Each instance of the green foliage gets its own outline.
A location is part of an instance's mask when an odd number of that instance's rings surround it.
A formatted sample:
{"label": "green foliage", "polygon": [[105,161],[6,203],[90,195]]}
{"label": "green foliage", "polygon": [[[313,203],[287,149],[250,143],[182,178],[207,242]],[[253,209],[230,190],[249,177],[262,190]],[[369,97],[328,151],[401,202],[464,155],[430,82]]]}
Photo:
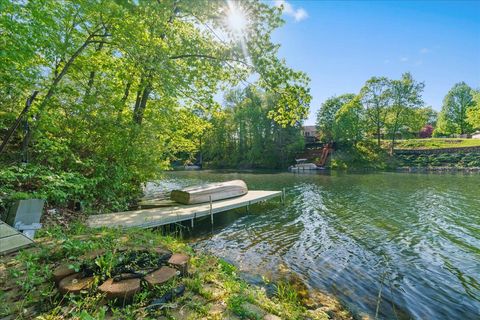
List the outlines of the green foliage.
{"label": "green foliage", "polygon": [[339,130],[336,126],[336,121],[337,112],[341,109],[343,105],[354,99],[355,95],[353,94],[346,94],[336,97],[332,97],[326,100],[322,105],[319,110],[317,114],[316,125],[317,129],[320,133],[320,139],[323,141],[328,142],[332,141],[335,137],[335,132],[338,132]]}
{"label": "green foliage", "polygon": [[415,81],[410,73],[404,73],[399,80],[390,80],[391,103],[386,120],[386,126],[388,134],[391,139],[390,151],[393,152],[397,135],[402,127],[406,125],[412,117],[411,116],[423,103],[421,95],[425,86],[424,83]]}
{"label": "green foliage", "polygon": [[440,153],[430,154],[426,153],[418,154],[400,154],[396,155],[396,159],[399,167],[439,167],[476,168],[480,167],[480,153],[470,152],[472,153]]}
{"label": "green foliage", "polygon": [[250,86],[242,90],[236,90],[229,92],[226,96],[226,107],[214,114],[212,121],[212,128],[206,133],[202,147],[204,161],[212,167],[229,168],[233,167],[248,168],[286,168],[291,162],[295,154],[303,149],[303,140],[300,123],[290,126],[284,127],[269,118],[269,112],[274,109],[278,102],[278,97],[274,95],[269,95]]}
{"label": "green foliage", "polygon": [[338,150],[332,155],[331,166],[334,169],[385,169],[391,166],[390,162],[390,158],[386,151],[370,140],[364,140],[355,145],[349,144],[342,144],[338,146]]}
{"label": "green foliage", "polygon": [[88,205],[93,205],[97,208],[103,208],[118,209],[126,207],[130,201],[140,194],[140,190],[137,184],[125,183],[125,178],[129,183],[132,176],[127,172],[117,172],[123,168],[115,166],[110,170],[106,167],[99,165],[90,173],[74,172],[58,171],[42,165],[27,164],[20,166],[13,166],[5,167],[0,170],[0,210],[6,211],[6,207],[16,200],[31,198],[39,198],[47,200],[47,206],[67,206],[70,201],[78,201],[84,204],[88,211]]}
{"label": "green foliage", "polygon": [[245,303],[248,302],[248,298],[243,295],[239,294],[240,295],[232,295],[227,302],[227,306],[231,311],[242,319],[246,319],[259,320],[261,319],[261,316],[252,311],[245,307]]}
{"label": "green foliage", "polygon": [[[309,79],[303,72],[293,71],[278,55],[278,46],[273,43],[270,36],[283,23],[279,9],[258,0],[234,2],[248,12],[249,23],[241,39],[231,31],[225,21],[228,8],[225,2],[204,0],[128,1],[47,0],[18,2],[6,0],[1,2],[0,19],[1,40],[0,45],[0,134],[3,138],[22,111],[26,100],[35,91],[39,92],[21,121],[21,125],[12,136],[6,150],[0,154],[2,176],[12,175],[10,165],[21,160],[34,165],[26,171],[36,170],[42,177],[31,178],[36,181],[32,186],[18,173],[1,188],[9,199],[38,195],[46,198],[50,204],[57,205],[75,197],[98,209],[125,209],[129,201],[137,196],[142,183],[157,178],[160,171],[169,168],[172,161],[192,161],[204,144],[207,132],[224,132],[222,116],[216,117],[225,112],[214,99],[219,91],[234,87],[254,75],[258,89],[276,101],[258,111],[265,129],[268,125],[274,127],[262,141],[289,140],[290,128],[306,117],[311,98],[308,87]],[[280,151],[264,162],[259,158],[263,145],[256,142],[249,146],[249,153],[229,163],[253,166],[276,164],[274,156],[283,153],[282,165],[293,151],[289,149],[294,142],[286,141],[274,146]],[[258,114],[249,113],[245,105],[242,112],[228,120],[245,122]],[[223,163],[220,154],[229,155],[222,145],[212,152],[212,161]],[[12,192],[29,192],[21,195]],[[23,184],[16,183],[17,176]],[[223,142],[210,138],[211,142]]]}
{"label": "green foliage", "polygon": [[478,90],[474,90],[473,93],[473,100],[475,104],[475,106],[473,106],[467,110],[467,121],[470,126],[474,129],[480,130],[480,91]]}
{"label": "green foliage", "polygon": [[365,108],[367,132],[377,137],[377,144],[380,145],[381,134],[385,127],[386,119],[388,110],[391,100],[391,96],[389,88],[390,80],[385,77],[373,77],[367,81],[360,91],[360,99]]}
{"label": "green foliage", "polygon": [[394,142],[398,136],[416,135],[426,123],[435,122],[435,114],[431,108],[420,108],[423,103],[421,96],[424,87],[423,83],[416,82],[409,73],[405,73],[399,80],[391,80],[384,77],[374,77],[368,80],[357,96],[350,94],[330,98],[325,101],[318,112],[316,124],[320,134],[320,138],[324,141],[348,142],[353,144],[368,137],[375,137],[377,141],[377,146],[381,146],[381,136],[385,135],[391,138],[391,148],[393,152]]}
{"label": "green foliage", "polygon": [[[439,115],[438,125],[434,133],[435,136],[449,135],[454,134],[464,134],[472,131],[471,120],[475,125],[475,111],[470,111],[475,109],[476,104],[473,98],[474,91],[465,82],[461,82],[454,85],[453,87],[444,98],[442,110]],[[467,120],[467,115],[469,115],[469,120]]]}
{"label": "green foliage", "polygon": [[342,105],[342,106],[337,112],[335,116],[335,124],[333,132],[335,141],[346,142],[351,142],[355,144],[362,139],[364,135],[366,122],[364,109],[358,96],[356,96],[348,102]]}
{"label": "green foliage", "polygon": [[276,295],[279,300],[285,303],[288,303],[296,305],[300,305],[301,301],[301,300],[296,288],[289,283],[284,281],[280,281],[275,285],[276,289]]}
{"label": "green foliage", "polygon": [[480,147],[480,139],[470,139],[448,138],[432,138],[430,139],[417,139],[401,140],[397,141],[396,146],[397,149],[428,149],[451,148],[474,147]]}

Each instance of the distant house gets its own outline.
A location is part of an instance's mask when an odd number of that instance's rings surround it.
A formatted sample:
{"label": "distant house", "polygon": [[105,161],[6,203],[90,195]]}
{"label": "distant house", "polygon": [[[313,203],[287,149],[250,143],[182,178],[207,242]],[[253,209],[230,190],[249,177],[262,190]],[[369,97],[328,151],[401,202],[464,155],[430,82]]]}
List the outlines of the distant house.
{"label": "distant house", "polygon": [[302,133],[305,139],[305,142],[308,143],[313,143],[317,141],[318,140],[316,126],[303,126],[302,129]]}
{"label": "distant house", "polygon": [[475,132],[471,134],[471,138],[476,139],[480,139],[480,131],[476,131],[478,132]]}

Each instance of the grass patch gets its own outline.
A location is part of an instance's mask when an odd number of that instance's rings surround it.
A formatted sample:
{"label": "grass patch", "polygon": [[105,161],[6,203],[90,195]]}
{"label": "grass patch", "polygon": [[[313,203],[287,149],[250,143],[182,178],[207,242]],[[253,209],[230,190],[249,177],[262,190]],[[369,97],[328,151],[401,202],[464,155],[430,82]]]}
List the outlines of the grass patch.
{"label": "grass patch", "polygon": [[[480,147],[480,139],[471,139],[449,138],[430,138],[428,139],[418,139],[400,140],[396,142],[395,147],[396,149],[405,150],[421,150],[436,149],[451,148],[474,147]],[[389,141],[383,141],[383,145],[389,146]]]}

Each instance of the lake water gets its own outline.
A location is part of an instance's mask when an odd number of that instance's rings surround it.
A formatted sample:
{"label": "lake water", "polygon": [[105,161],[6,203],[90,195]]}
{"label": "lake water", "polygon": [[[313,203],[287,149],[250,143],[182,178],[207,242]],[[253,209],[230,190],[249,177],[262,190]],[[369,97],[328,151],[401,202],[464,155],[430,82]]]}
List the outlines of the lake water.
{"label": "lake water", "polygon": [[480,319],[480,175],[380,173],[360,174],[327,173],[321,174],[265,173],[237,173],[202,171],[167,173],[165,183],[170,187],[178,187],[201,183],[239,179],[245,180],[250,189],[279,190],[286,188],[287,200],[284,207],[275,199],[266,204],[251,206],[249,215],[242,209],[216,215],[214,228],[210,228],[209,219],[196,226],[194,233],[197,247],[209,251],[234,263],[242,270],[272,275],[280,266],[292,270],[310,287],[336,296],[357,316],[377,317],[384,319]]}

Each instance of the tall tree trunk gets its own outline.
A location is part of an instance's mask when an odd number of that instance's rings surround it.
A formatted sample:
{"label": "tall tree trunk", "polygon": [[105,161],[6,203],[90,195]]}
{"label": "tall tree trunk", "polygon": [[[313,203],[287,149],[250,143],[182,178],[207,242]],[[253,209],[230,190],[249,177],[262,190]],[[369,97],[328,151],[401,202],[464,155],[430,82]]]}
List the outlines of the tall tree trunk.
{"label": "tall tree trunk", "polygon": [[130,90],[132,82],[130,81],[128,81],[125,88],[124,93],[118,104],[117,117],[117,123],[120,123],[121,119],[121,116],[124,109],[125,105],[130,93]]}
{"label": "tall tree trunk", "polygon": [[393,130],[392,138],[391,143],[390,151],[390,155],[393,155],[394,151],[394,146],[396,138],[396,133],[398,130],[398,120],[401,112],[397,112],[395,119]]}
{"label": "tall tree trunk", "polygon": [[123,97],[121,98],[120,103],[121,106],[124,106],[128,98],[130,90],[131,84],[132,84],[130,80],[126,85],[126,86]]}
{"label": "tall tree trunk", "polygon": [[137,94],[137,99],[133,115],[133,120],[136,124],[140,125],[142,123],[143,119],[144,112],[146,108],[147,102],[152,89],[151,84],[148,82],[143,89],[143,91],[140,96],[140,90]]}
{"label": "tall tree trunk", "polygon": [[94,34],[90,34],[87,38],[83,44],[76,50],[65,64],[60,72],[54,79],[51,84],[49,89],[46,94],[39,106],[37,115],[36,116],[36,125],[29,129],[22,142],[22,153],[26,154],[30,142],[34,131],[37,127],[41,116],[48,102],[53,95],[58,84],[65,75],[75,60],[87,47],[92,41]]}
{"label": "tall tree trunk", "polygon": [[26,100],[26,103],[24,108],[14,123],[7,132],[0,147],[0,154],[3,152],[8,142],[15,131],[18,127],[22,119],[28,112],[31,106],[31,105],[38,93],[38,91],[34,91],[30,97]]}
{"label": "tall tree trunk", "polygon": [[[140,82],[140,88],[138,92],[133,114],[133,120],[135,123],[140,125],[142,123],[144,114],[149,96],[152,90],[151,74],[147,74],[146,79],[142,78]],[[173,2],[172,13],[168,20],[168,23],[171,24],[177,11],[177,5],[178,1],[176,0]],[[160,36],[161,39],[165,39],[166,35],[164,32]],[[157,30],[151,30],[153,34]],[[143,92],[141,93],[142,88],[143,85]],[[143,79],[145,81],[145,85],[144,83]]]}
{"label": "tall tree trunk", "polygon": [[61,71],[54,79],[50,87],[42,101],[39,107],[39,112],[43,111],[44,108],[48,101],[53,95],[56,88],[61,79],[62,79],[69,69],[75,60],[86,48],[92,41],[93,35],[90,35],[80,47],[76,50],[65,64]]}
{"label": "tall tree trunk", "polygon": [[[90,73],[86,91],[85,90],[84,100],[86,100],[90,97],[91,91],[93,87],[95,77],[96,73],[93,69]],[[100,52],[102,49],[104,45],[104,42],[101,42],[96,49],[96,52]]]}
{"label": "tall tree trunk", "polygon": [[377,143],[379,148],[381,144],[380,133],[381,129],[380,131],[380,126],[381,125],[377,124]]}

